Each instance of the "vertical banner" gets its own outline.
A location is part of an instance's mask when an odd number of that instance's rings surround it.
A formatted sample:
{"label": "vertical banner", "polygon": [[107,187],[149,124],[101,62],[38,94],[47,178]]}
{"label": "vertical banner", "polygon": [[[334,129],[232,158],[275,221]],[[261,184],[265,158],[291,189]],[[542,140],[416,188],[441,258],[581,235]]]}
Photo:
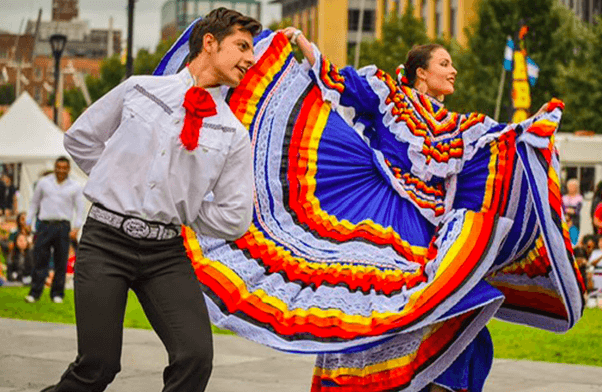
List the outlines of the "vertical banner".
{"label": "vertical banner", "polygon": [[519,50],[514,50],[513,65],[512,98],[514,113],[511,122],[516,123],[525,120],[529,117],[529,111],[531,104],[530,87],[527,69],[527,57],[524,38],[528,30],[528,26],[522,26],[519,33]]}

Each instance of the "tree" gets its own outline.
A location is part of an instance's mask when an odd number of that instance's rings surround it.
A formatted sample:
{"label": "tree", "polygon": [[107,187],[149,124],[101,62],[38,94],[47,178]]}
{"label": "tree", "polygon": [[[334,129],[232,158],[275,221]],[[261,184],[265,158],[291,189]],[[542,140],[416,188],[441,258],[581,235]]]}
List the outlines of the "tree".
{"label": "tree", "polygon": [[[386,18],[383,24],[382,31],[382,39],[371,41],[364,41],[361,43],[359,64],[362,66],[373,64],[391,75],[395,75],[395,71],[398,65],[405,62],[405,57],[408,51],[415,45],[424,44],[429,41],[424,24],[421,20],[414,17],[414,11],[413,2],[408,1],[403,14],[400,16],[396,9],[393,9]],[[353,65],[354,51],[349,51],[348,56],[348,63]]]}
{"label": "tree", "polygon": [[[556,81],[559,74],[559,64],[570,64],[582,55],[579,49],[584,43],[583,32],[569,29],[575,22],[574,14],[554,0],[482,0],[479,7],[478,20],[467,32],[468,38],[467,48],[453,51],[452,56],[458,72],[456,91],[448,101],[450,109],[461,112],[476,111],[492,116],[494,112],[498,86],[500,81],[506,36],[514,38],[523,23],[530,27],[526,38],[527,53],[540,67],[539,79],[531,91],[532,111],[536,111],[541,105],[553,97],[562,97]],[[511,75],[507,75],[504,91],[503,105],[506,110],[502,111],[501,120],[509,119],[511,110],[510,103]]]}
{"label": "tree", "polygon": [[[91,101],[94,102],[120,83],[125,78],[125,65],[121,61],[117,54],[111,57],[104,59],[101,64],[99,77],[95,77],[90,75],[86,76],[85,81],[87,87],[90,94]],[[161,59],[167,51],[172,46],[175,39],[161,41],[157,46],[154,53],[151,53],[145,48],[139,50],[134,61],[134,74],[138,75],[143,74],[152,74]],[[70,113],[74,121],[87,107],[83,94],[77,87],[64,92],[64,105]]]}
{"label": "tree", "polygon": [[11,84],[5,84],[0,86],[0,105],[11,105],[15,100],[16,99],[15,94],[15,89],[13,85]]}
{"label": "tree", "polygon": [[579,21],[568,20],[561,30],[563,34],[571,34],[580,37],[578,47],[564,49],[573,51],[575,56],[571,61],[559,64],[558,74],[554,80],[560,96],[565,102],[565,110],[563,116],[562,128],[569,131],[582,130],[591,130],[597,133],[602,133],[602,118],[600,114],[600,108],[602,104],[602,76],[598,68],[591,64],[602,64],[602,20],[598,20],[597,24],[590,28]]}

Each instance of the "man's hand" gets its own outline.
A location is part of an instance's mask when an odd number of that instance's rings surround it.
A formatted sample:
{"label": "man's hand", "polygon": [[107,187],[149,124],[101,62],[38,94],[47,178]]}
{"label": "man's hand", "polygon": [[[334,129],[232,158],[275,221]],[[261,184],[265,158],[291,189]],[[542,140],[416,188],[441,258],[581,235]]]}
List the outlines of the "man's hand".
{"label": "man's hand", "polygon": [[75,240],[77,240],[77,236],[78,236],[79,229],[74,229],[70,231],[69,235],[70,239]]}

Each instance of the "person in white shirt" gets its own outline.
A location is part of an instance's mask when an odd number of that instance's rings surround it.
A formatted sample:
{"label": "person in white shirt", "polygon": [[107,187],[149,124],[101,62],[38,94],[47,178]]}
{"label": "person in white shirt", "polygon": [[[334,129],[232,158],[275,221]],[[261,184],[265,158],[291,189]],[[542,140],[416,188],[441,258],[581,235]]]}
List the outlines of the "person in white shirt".
{"label": "person in white shirt", "polygon": [[211,373],[213,353],[211,328],[200,285],[195,275],[181,236],[181,225],[189,225],[200,234],[231,240],[239,238],[249,227],[252,216],[252,158],[248,132],[229,109],[221,93],[220,85],[237,86],[249,68],[254,64],[253,37],[261,31],[260,23],[235,11],[219,7],[196,24],[189,38],[190,53],[188,66],[174,76],[134,76],[113,89],[81,115],[65,135],[65,146],[75,161],[90,177],[83,194],[93,203],[81,237],[75,272],[75,302],[78,339],[78,355],[57,384],[43,390],[58,392],[103,391],[119,372],[124,317],[128,288],[136,293],[147,317],[168,351],[169,364],[164,371],[164,392],[204,391]]}
{"label": "person in white shirt", "polygon": [[53,249],[54,276],[50,292],[50,296],[53,302],[62,304],[64,296],[65,278],[69,251],[70,239],[76,238],[83,221],[84,211],[84,203],[81,186],[76,182],[68,177],[70,169],[70,161],[65,157],[59,157],[55,162],[54,173],[46,176],[39,180],[35,187],[34,192],[26,219],[26,224],[30,226],[34,218],[38,220],[33,252],[34,266],[29,294],[25,298],[26,302],[31,303],[36,302],[40,297],[43,291],[47,275],[51,252]]}

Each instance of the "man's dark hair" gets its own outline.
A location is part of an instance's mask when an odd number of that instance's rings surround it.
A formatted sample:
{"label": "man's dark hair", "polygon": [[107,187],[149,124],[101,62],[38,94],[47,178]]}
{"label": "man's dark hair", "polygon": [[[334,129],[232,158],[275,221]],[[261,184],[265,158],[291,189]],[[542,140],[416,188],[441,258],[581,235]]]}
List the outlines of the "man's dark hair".
{"label": "man's dark hair", "polygon": [[208,14],[194,26],[189,39],[189,52],[188,61],[192,61],[203,50],[203,38],[207,33],[211,33],[220,44],[224,38],[233,33],[234,26],[238,26],[241,30],[249,32],[253,37],[261,32],[262,26],[260,22],[250,17],[243,15],[239,12],[222,7],[212,11]]}
{"label": "man's dark hair", "polygon": [[68,158],[65,156],[59,156],[55,161],[55,166],[60,162],[66,162],[70,167],[70,162]]}

